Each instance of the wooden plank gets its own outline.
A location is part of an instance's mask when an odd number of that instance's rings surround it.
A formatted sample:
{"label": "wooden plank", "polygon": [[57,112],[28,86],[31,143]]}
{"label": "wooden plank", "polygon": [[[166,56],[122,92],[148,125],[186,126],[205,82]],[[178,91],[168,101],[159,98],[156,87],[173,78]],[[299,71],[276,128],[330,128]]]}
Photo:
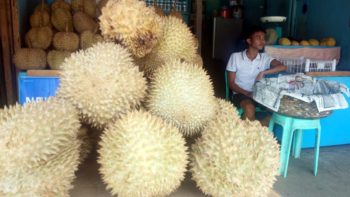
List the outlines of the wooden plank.
{"label": "wooden plank", "polygon": [[307,72],[306,75],[310,76],[314,76],[312,77],[317,76],[350,76],[350,71],[334,71],[332,72]]}
{"label": "wooden plank", "polygon": [[199,54],[201,54],[202,38],[202,11],[203,9],[202,4],[202,0],[196,0],[196,17],[195,22],[196,36],[198,40],[198,50],[197,50]]}
{"label": "wooden plank", "polygon": [[61,71],[59,70],[27,70],[27,76],[60,76]]}
{"label": "wooden plank", "polygon": [[0,27],[1,25],[0,32],[1,41],[2,53],[2,58],[4,70],[5,85],[6,91],[7,104],[14,104],[16,101],[16,90],[13,84],[12,65],[11,43],[11,39],[10,41],[11,35],[11,26],[8,21],[9,14],[8,10],[9,6],[10,5],[8,0],[1,0],[0,3]]}
{"label": "wooden plank", "polygon": [[16,53],[19,48],[21,48],[20,32],[19,17],[17,4],[17,0],[11,0],[11,7],[12,23],[13,41],[14,53]]}

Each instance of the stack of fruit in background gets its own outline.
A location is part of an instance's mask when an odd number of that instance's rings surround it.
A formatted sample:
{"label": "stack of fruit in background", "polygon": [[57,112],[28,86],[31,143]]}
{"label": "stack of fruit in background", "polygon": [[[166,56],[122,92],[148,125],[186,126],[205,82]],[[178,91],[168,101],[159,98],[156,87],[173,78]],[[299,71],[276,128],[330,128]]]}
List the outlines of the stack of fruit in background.
{"label": "stack of fruit in background", "polygon": [[291,46],[335,46],[336,44],[336,40],[332,37],[327,37],[320,40],[320,41],[316,39],[312,39],[306,40],[296,41],[296,40],[283,37],[284,38],[280,38],[278,43],[280,44],[278,45]]}
{"label": "stack of fruit in background", "polygon": [[14,57],[14,62],[17,68],[22,70],[33,69],[45,69],[47,66],[51,69],[60,69],[60,66],[64,59],[74,52],[80,49],[85,49],[102,40],[102,37],[98,31],[99,27],[97,22],[97,18],[100,12],[101,13],[100,9],[107,1],[99,1],[98,6],[95,0],[73,0],[69,3],[63,0],[54,0],[50,6],[43,0],[37,5],[33,13],[30,17],[30,25],[31,27],[25,36],[25,43],[27,48],[20,48]]}

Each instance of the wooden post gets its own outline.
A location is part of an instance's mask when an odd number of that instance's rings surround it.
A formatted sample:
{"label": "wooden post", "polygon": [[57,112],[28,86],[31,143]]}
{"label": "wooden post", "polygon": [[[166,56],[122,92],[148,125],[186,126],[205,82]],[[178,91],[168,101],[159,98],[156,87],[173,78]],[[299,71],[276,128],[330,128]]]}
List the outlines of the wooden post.
{"label": "wooden post", "polygon": [[202,0],[196,0],[196,17],[195,21],[196,36],[198,40],[198,53],[201,54],[202,38],[202,11],[203,9],[202,4]]}
{"label": "wooden post", "polygon": [[6,94],[7,104],[14,104],[17,100],[16,75],[16,70],[13,65],[12,60],[13,55],[16,49],[20,48],[19,36],[19,32],[16,2],[16,0],[0,0],[0,27],[1,25],[0,33],[2,52],[2,65],[3,65]]}

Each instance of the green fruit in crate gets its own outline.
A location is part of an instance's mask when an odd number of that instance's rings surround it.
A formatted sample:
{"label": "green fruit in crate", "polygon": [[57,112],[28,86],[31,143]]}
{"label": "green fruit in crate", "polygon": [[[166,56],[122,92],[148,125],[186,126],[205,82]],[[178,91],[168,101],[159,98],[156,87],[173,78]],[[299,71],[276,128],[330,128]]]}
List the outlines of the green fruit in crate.
{"label": "green fruit in crate", "polygon": [[300,40],[300,45],[303,46],[310,46],[310,43],[308,41],[304,40],[302,40],[301,42]]}
{"label": "green fruit in crate", "polygon": [[26,104],[23,106],[18,105],[12,106],[1,111],[0,128],[2,135],[0,142],[1,151],[0,158],[0,192],[1,196],[19,196],[24,193],[28,196],[30,191],[35,196],[47,195],[52,196],[67,196],[73,180],[75,176],[74,174],[79,163],[79,154],[80,142],[77,138],[77,132],[80,125],[78,114],[75,108],[66,101],[55,98],[51,98],[46,101],[40,101]]}
{"label": "green fruit in crate", "polygon": [[320,44],[318,40],[314,39],[309,39],[309,41],[308,41],[311,47],[312,46],[319,46]]}
{"label": "green fruit in crate", "polygon": [[112,43],[101,42],[85,50],[81,50],[73,54],[62,64],[61,79],[60,87],[57,94],[71,102],[80,110],[82,118],[96,127],[103,127],[119,118],[123,114],[132,109],[138,107],[145,96],[147,87],[145,78],[143,78],[143,74],[133,62],[132,59],[126,49],[119,45]]}
{"label": "green fruit in crate", "polygon": [[81,33],[80,38],[80,48],[82,49],[86,49],[90,47],[99,42],[102,42],[103,40],[102,36],[98,34],[95,34],[90,31],[85,31]]}
{"label": "green fruit in crate", "polygon": [[98,24],[88,15],[83,12],[79,11],[80,12],[76,12],[73,17],[73,22],[75,30],[79,33],[81,33],[84,31],[90,31],[95,33],[98,29]]}
{"label": "green fruit in crate", "polygon": [[102,13],[99,18],[101,31],[104,37],[118,42],[125,46],[134,56],[140,58],[151,52],[151,51],[157,43],[158,40],[161,33],[160,20],[158,16],[152,7],[147,7],[145,1],[131,0],[120,0],[116,1],[108,1],[104,8],[102,9]]}
{"label": "green fruit in crate", "polygon": [[262,126],[258,121],[243,121],[237,116],[237,112],[230,103],[223,101],[219,101],[219,109],[214,119],[210,121],[204,129],[200,138],[192,146],[190,169],[192,173],[192,178],[200,189],[206,194],[212,196],[267,196],[272,188],[278,174],[279,162],[279,147],[277,142],[267,128]]}
{"label": "green fruit in crate", "polygon": [[66,0],[54,0],[54,1],[51,6],[52,11],[53,10],[56,9],[61,9],[59,8],[65,9],[69,11],[71,10],[71,5],[68,3],[64,1]]}
{"label": "green fruit in crate", "polygon": [[79,47],[79,37],[76,33],[70,32],[57,32],[54,36],[53,40],[53,44],[54,48],[58,50],[69,51],[76,51]]}
{"label": "green fruit in crate", "polygon": [[58,9],[53,9],[52,12],[51,21],[53,25],[57,30],[62,32],[65,31],[73,31],[73,25],[72,16],[69,10],[61,8],[56,8]]}
{"label": "green fruit in crate", "polygon": [[151,77],[157,68],[158,68],[164,64],[170,59],[179,59],[183,60],[187,62],[194,62],[196,58],[196,54],[198,45],[197,41],[191,32],[188,26],[181,20],[177,18],[173,17],[162,17],[161,23],[162,31],[162,35],[158,43],[154,48],[150,54],[143,58],[137,61],[140,67],[145,73],[146,77]]}
{"label": "green fruit in crate", "polygon": [[85,13],[91,17],[94,18],[96,17],[96,0],[72,0],[71,3],[72,9],[76,12],[81,11]]}
{"label": "green fruit in crate", "polygon": [[213,87],[209,77],[206,72],[199,66],[178,60],[173,59],[169,59],[165,65],[157,69],[152,79],[147,103],[147,107],[151,113],[163,118],[168,122],[178,127],[182,133],[189,136],[199,132],[206,123],[209,120],[214,117],[217,105],[214,95]]}
{"label": "green fruit in crate", "polygon": [[62,63],[63,63],[66,58],[70,56],[72,52],[68,51],[64,51],[52,50],[53,51],[49,51],[47,57],[47,61],[50,68],[51,69],[56,70],[60,70],[60,67]]}
{"label": "green fruit in crate", "polygon": [[133,111],[123,116],[104,131],[100,143],[101,147],[98,151],[100,156],[98,162],[101,166],[100,171],[103,180],[107,185],[113,195],[124,196],[142,197],[147,196],[167,196],[178,188],[184,178],[188,161],[187,149],[185,145],[185,141],[178,129],[165,122],[161,118],[152,115],[148,112],[140,111]]}
{"label": "green fruit in crate", "polygon": [[46,66],[46,53],[44,50],[40,49],[24,48],[20,48],[22,49],[18,49],[14,55],[13,60],[16,67],[17,68],[22,70],[35,69],[44,69]]}
{"label": "green fruit in crate", "polygon": [[279,44],[282,45],[287,46],[291,45],[291,41],[287,38],[280,38],[279,40]]}
{"label": "green fruit in crate", "polygon": [[36,28],[32,28],[26,33],[25,38],[26,45],[31,48],[46,49],[51,45],[52,38],[53,36],[53,32],[51,28],[49,27],[38,27]]}

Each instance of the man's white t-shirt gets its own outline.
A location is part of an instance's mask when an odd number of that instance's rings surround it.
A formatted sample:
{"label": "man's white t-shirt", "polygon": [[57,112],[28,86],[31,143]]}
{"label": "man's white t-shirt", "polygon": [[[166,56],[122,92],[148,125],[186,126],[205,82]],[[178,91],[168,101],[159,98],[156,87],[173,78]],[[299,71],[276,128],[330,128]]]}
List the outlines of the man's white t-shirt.
{"label": "man's white t-shirt", "polygon": [[269,69],[270,67],[271,62],[274,58],[265,53],[258,53],[257,57],[253,60],[249,59],[246,54],[246,50],[243,50],[245,51],[233,53],[230,57],[229,61],[226,68],[227,71],[236,72],[236,77],[235,82],[238,86],[247,91],[251,92],[257,76],[260,72]]}

